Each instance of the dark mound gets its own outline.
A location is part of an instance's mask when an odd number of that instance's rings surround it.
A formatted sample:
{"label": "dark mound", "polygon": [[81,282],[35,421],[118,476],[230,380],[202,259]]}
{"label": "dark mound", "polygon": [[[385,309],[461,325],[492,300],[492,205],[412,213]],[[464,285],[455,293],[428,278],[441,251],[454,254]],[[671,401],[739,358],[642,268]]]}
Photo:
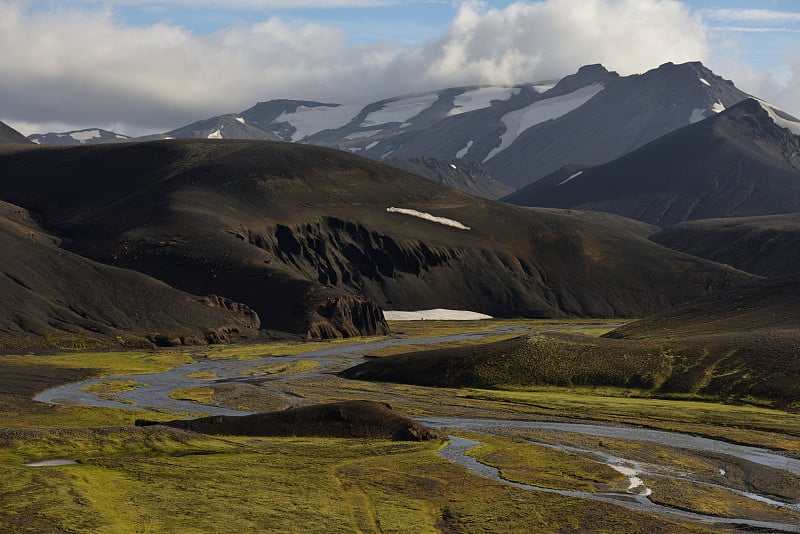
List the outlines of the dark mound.
{"label": "dark mound", "polygon": [[[313,338],[385,333],[387,328],[378,305],[393,309],[449,308],[474,310],[497,316],[644,316],[713,290],[749,280],[749,275],[659,246],[642,237],[641,225],[590,221],[582,214],[519,208],[470,196],[393,168],[343,152],[319,147],[273,142],[214,140],[180,140],[143,143],[9,151],[0,157],[0,195],[37,213],[47,228],[66,240],[71,250],[95,260],[141,271],[192,294],[217,294],[246,304],[258,313],[264,327],[304,334]],[[387,210],[392,207],[412,209],[461,222],[469,231]]]}
{"label": "dark mound", "polygon": [[428,156],[422,156],[406,159],[390,158],[382,161],[387,164],[417,175],[424,177],[445,186],[455,188],[468,193],[490,199],[496,199],[512,194],[514,188],[493,179],[478,162],[463,162],[457,159],[453,161],[444,160]]}
{"label": "dark mound", "polygon": [[58,240],[41,230],[24,209],[4,202],[0,202],[0,291],[0,349],[6,350],[33,347],[74,348],[116,342],[139,345],[159,345],[192,344],[222,341],[238,335],[252,335],[259,327],[258,317],[246,307],[218,297],[200,298],[181,292],[138,272],[99,264],[57,247]]}
{"label": "dark mound", "polygon": [[744,271],[759,275],[773,277],[800,273],[800,214],[741,218],[713,219],[680,223],[651,236],[652,240],[667,247],[696,256],[731,265]]}
{"label": "dark mound", "polygon": [[635,347],[628,343],[615,340],[560,334],[543,334],[520,337],[493,343],[396,355],[372,360],[348,369],[340,373],[344,378],[414,384],[423,386],[450,387],[503,388],[543,385],[574,386],[606,386],[652,388],[661,384],[669,374],[669,364],[660,346],[641,344]]}
{"label": "dark mound", "polygon": [[29,140],[23,135],[9,126],[2,122],[0,122],[0,144],[31,144],[31,141]]}
{"label": "dark mound", "polygon": [[612,162],[585,169],[581,174],[570,179],[564,171],[559,171],[505,198],[509,202],[521,205],[584,209],[611,212],[664,227],[687,220],[724,217],[741,217],[800,212],[800,138],[774,122],[759,102],[749,99],[715,116],[680,129]]}
{"label": "dark mound", "polygon": [[178,420],[162,423],[140,420],[135,421],[136,426],[146,426],[158,424],[205,434],[220,435],[268,436],[301,436],[388,439],[403,441],[422,441],[434,439],[446,439],[446,435],[439,431],[419,424],[403,413],[393,409],[388,404],[369,401],[347,401],[244,416],[216,416],[190,420]]}
{"label": "dark mound", "polygon": [[800,276],[776,280],[767,280],[720,292],[620,328],[602,338],[557,334],[527,336],[495,343],[398,355],[369,361],[340,373],[344,378],[383,381],[442,387],[514,388],[541,385],[570,386],[607,386],[644,389],[659,394],[685,394],[706,396],[729,401],[762,399],[778,407],[800,411],[800,360],[797,356],[800,345]]}

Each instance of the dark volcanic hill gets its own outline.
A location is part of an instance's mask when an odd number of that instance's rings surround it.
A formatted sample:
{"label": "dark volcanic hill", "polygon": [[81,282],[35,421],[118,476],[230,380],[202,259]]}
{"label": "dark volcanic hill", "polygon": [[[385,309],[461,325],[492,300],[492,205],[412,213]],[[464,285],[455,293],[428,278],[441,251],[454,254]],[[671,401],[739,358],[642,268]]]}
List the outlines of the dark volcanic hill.
{"label": "dark volcanic hill", "polygon": [[23,135],[17,131],[10,127],[4,123],[0,122],[0,144],[6,143],[17,144],[30,144],[30,141]]}
{"label": "dark volcanic hill", "polygon": [[387,164],[409,172],[429,179],[445,186],[455,188],[468,193],[490,199],[497,199],[511,194],[514,189],[492,178],[478,162],[443,161],[429,156],[423,156],[404,160],[390,158],[383,161]]}
{"label": "dark volcanic hill", "polygon": [[57,239],[43,231],[22,208],[4,202],[0,202],[0,288],[0,350],[36,347],[67,348],[108,344],[114,338],[124,344],[142,346],[149,344],[191,344],[221,341],[237,335],[253,335],[259,326],[258,317],[245,307],[218,297],[200,298],[181,292],[138,272],[100,264],[59,248]]}
{"label": "dark volcanic hill", "polygon": [[0,197],[24,206],[39,216],[46,228],[63,238],[71,250],[100,261],[141,271],[195,295],[217,294],[246,304],[258,313],[264,327],[322,337],[382,332],[387,328],[378,306],[404,310],[439,308],[467,309],[499,316],[643,316],[718,288],[730,286],[751,278],[744,273],[664,248],[645,239],[639,222],[630,231],[615,217],[594,217],[595,221],[568,212],[519,208],[467,195],[382,164],[332,149],[297,144],[249,141],[178,140],[131,144],[14,150],[0,156]]}
{"label": "dark volcanic hill", "polygon": [[[689,302],[648,318],[628,324],[612,332],[610,336],[615,338],[640,339],[667,338],[749,332],[760,330],[791,330],[800,339],[800,274],[784,277],[757,281],[724,291],[717,292]],[[790,356],[796,359],[796,352]]]}
{"label": "dark volcanic hill", "polygon": [[404,441],[422,441],[434,439],[446,439],[446,434],[415,422],[405,414],[391,408],[388,404],[369,401],[346,401],[334,403],[314,405],[280,411],[242,416],[214,416],[191,420],[177,420],[165,422],[136,421],[136,426],[164,425],[189,431],[215,435],[275,436],[306,436],[385,439]]}
{"label": "dark volcanic hill", "polygon": [[749,99],[717,115],[678,130],[612,162],[573,173],[574,168],[559,171],[505,198],[514,204],[585,209],[611,212],[657,225],[666,226],[687,220],[722,217],[751,216],[800,212],[800,138],[784,125],[800,130],[800,122],[792,122],[776,115],[772,109],[753,99]]}
{"label": "dark volcanic hill", "polygon": [[652,240],[673,249],[733,266],[744,271],[763,276],[773,277],[800,273],[800,214],[740,218],[710,219],[680,223],[651,236]]}

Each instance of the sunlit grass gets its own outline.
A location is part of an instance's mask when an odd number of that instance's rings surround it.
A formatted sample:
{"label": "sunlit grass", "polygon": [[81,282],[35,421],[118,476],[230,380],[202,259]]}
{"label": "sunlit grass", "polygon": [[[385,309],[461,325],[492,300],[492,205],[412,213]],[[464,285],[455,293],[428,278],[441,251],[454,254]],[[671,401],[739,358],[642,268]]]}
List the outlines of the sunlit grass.
{"label": "sunlit grass", "polygon": [[583,457],[536,445],[523,441],[465,433],[466,437],[479,440],[483,445],[471,449],[468,454],[482,463],[498,468],[502,477],[507,480],[540,487],[565,490],[594,492],[601,488],[606,490],[611,488],[617,491],[624,491],[628,485],[628,478],[604,464]]}
{"label": "sunlit grass", "polygon": [[263,365],[248,369],[238,372],[242,375],[268,376],[273,377],[286,376],[305,373],[313,371],[319,368],[320,364],[318,361],[306,359],[300,359],[287,362],[282,362]]}
{"label": "sunlit grass", "polygon": [[[437,456],[438,443],[402,443],[385,441],[320,438],[211,438],[170,431],[133,429],[95,433],[37,433],[22,435],[0,446],[0,469],[5,483],[0,487],[0,531],[25,532],[65,531],[86,532],[387,532],[391,533],[480,532],[516,532],[575,531],[589,528],[594,532],[614,532],[661,528],[674,532],[700,532],[704,530],[603,504],[526,491],[477,477]],[[53,468],[26,468],[21,462],[41,458],[73,458],[80,464]]]}
{"label": "sunlit grass", "polygon": [[114,400],[120,402],[126,402],[125,400],[118,397],[119,394],[135,390],[145,385],[133,380],[108,380],[110,381],[101,382],[83,387],[81,390],[92,394],[100,398],[105,399]]}

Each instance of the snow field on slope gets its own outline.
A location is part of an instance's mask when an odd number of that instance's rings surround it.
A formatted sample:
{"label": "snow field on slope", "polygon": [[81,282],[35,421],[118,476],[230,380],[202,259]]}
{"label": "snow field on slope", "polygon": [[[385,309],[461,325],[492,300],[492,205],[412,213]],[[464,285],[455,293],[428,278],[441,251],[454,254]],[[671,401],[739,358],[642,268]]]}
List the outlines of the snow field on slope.
{"label": "snow field on slope", "polygon": [[491,319],[491,316],[475,312],[463,310],[435,309],[429,310],[407,311],[383,311],[386,320],[391,321],[431,320],[476,320]]}
{"label": "snow field on slope", "polygon": [[474,143],[474,142],[475,141],[472,140],[468,141],[467,145],[458,151],[455,155],[457,159],[462,159],[468,152]]}
{"label": "snow field on slope", "polygon": [[780,116],[775,112],[777,108],[773,108],[771,105],[759,100],[759,102],[762,107],[768,114],[775,124],[790,131],[795,135],[800,136],[800,122],[791,121]]}
{"label": "snow field on slope", "polygon": [[546,121],[558,118],[576,109],[586,103],[604,88],[603,84],[597,83],[582,88],[568,94],[544,99],[536,102],[527,107],[510,112],[502,117],[502,121],[507,130],[502,134],[500,145],[491,150],[483,161],[484,163],[508,147],[526,130],[536,125]]}
{"label": "snow field on slope", "polygon": [[309,136],[324,130],[340,128],[350,122],[361,110],[362,106],[343,106],[321,106],[309,107],[301,106],[293,113],[284,113],[277,117],[274,122],[289,122],[296,130],[292,135],[292,141],[299,141]]}
{"label": "snow field on slope", "polygon": [[457,221],[443,217],[435,216],[431,214],[411,209],[390,207],[385,210],[391,213],[397,213],[415,217],[432,222],[464,230],[470,230],[471,228]]}
{"label": "snow field on slope", "polygon": [[96,130],[77,131],[67,135],[82,143],[89,140],[102,137],[100,131],[95,129]]}
{"label": "snow field on slope", "polygon": [[583,170],[581,170],[570,176],[558,184],[559,186],[562,185],[583,174]]}
{"label": "snow field on slope", "polygon": [[454,108],[449,111],[448,116],[452,116],[490,107],[492,101],[507,101],[513,96],[520,93],[521,89],[512,87],[484,87],[475,90],[467,91],[459,95],[454,98]]}
{"label": "snow field on slope", "polygon": [[427,109],[439,99],[438,93],[432,93],[419,96],[402,99],[385,103],[381,109],[373,112],[369,113],[362,123],[362,126],[367,126],[391,123],[404,123]]}

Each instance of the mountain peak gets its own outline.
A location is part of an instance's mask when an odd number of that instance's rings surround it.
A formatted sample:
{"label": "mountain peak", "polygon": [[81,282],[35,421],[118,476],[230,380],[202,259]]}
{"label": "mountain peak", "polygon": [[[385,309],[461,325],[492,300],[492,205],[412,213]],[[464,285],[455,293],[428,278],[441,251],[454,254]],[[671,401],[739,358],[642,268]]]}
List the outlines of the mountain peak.
{"label": "mountain peak", "polygon": [[765,102],[754,98],[747,98],[725,112],[723,116],[740,122],[745,120],[751,123],[756,122],[763,130],[769,130],[775,127],[788,131],[796,136],[800,136],[800,120]]}
{"label": "mountain peak", "polygon": [[19,144],[29,144],[30,142],[25,136],[20,133],[4,123],[0,122],[0,144],[4,143]]}

